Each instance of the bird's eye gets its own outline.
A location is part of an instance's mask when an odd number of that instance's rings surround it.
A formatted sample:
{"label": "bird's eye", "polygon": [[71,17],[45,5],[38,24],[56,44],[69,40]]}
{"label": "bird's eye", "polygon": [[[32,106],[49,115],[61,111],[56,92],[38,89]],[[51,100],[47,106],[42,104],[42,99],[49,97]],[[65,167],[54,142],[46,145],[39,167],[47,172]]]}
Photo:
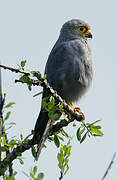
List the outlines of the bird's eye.
{"label": "bird's eye", "polygon": [[80,26],[78,29],[78,30],[80,33],[84,33],[88,30],[87,29],[85,26]]}

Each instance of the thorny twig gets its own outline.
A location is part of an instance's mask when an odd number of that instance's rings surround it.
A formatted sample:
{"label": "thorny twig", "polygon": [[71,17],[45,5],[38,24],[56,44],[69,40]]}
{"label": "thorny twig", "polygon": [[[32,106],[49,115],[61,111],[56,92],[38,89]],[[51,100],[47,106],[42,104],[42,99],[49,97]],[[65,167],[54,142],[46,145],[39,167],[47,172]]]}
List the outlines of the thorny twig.
{"label": "thorny twig", "polygon": [[111,168],[114,162],[114,160],[116,156],[116,151],[113,155],[112,160],[111,160],[109,165],[102,179],[103,180],[105,179],[109,172],[109,171]]}

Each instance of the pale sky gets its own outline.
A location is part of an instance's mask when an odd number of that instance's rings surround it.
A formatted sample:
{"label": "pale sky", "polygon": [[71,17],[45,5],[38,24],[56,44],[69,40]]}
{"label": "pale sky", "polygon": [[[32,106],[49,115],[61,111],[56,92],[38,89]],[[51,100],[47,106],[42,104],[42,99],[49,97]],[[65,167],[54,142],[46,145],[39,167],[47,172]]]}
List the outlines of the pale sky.
{"label": "pale sky", "polygon": [[[98,0],[85,1],[73,0],[62,0],[58,1],[54,0],[48,1],[42,0],[10,0],[12,1],[4,0],[5,1],[0,0],[0,60],[3,64],[17,68],[21,60],[27,59],[27,69],[34,70],[38,70],[43,73],[47,58],[51,50],[59,35],[60,28],[65,21],[76,18],[84,20],[90,24],[93,35],[93,40],[91,41],[91,45],[93,57],[94,73],[94,78],[92,86],[89,91],[82,100],[78,104],[84,112],[86,116],[86,121],[90,123],[96,120],[102,120],[99,124],[103,127],[104,137],[90,138],[80,145],[76,138],[76,134],[77,126],[75,129],[71,126],[67,127],[69,133],[73,136],[72,145],[72,153],[69,162],[70,169],[67,174],[63,179],[66,180],[100,180],[108,166],[114,152],[118,152],[118,145],[117,141],[118,133],[118,122],[117,118],[118,98],[118,47],[117,43],[118,41],[118,0]],[[28,135],[34,127],[40,108],[40,97],[33,98],[33,95],[41,90],[37,87],[34,87],[30,93],[25,85],[13,83],[19,76],[6,70],[2,70],[3,91],[7,94],[6,102],[12,101],[16,103],[12,109],[12,114],[9,121],[16,121],[16,127],[12,128],[9,132],[10,137],[17,135],[18,137],[22,133]],[[45,176],[44,180],[59,180],[60,171],[58,167],[57,155],[56,153],[57,149],[53,143],[47,143],[47,148],[42,151],[39,161],[35,164],[30,151],[26,151],[23,155],[25,162],[23,166],[19,164],[18,160],[14,160],[14,167],[17,172],[18,170],[17,180],[28,179],[23,175],[22,171],[29,172],[29,170],[32,166],[37,165],[39,172],[44,172]],[[116,180],[118,176],[118,159],[117,157],[106,180]]]}

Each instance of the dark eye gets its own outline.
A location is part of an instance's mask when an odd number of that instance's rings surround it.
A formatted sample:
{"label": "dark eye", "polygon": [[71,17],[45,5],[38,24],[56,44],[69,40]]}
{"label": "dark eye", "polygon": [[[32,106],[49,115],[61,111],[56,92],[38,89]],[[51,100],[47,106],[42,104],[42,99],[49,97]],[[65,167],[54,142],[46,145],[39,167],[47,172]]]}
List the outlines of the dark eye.
{"label": "dark eye", "polygon": [[84,33],[88,30],[87,29],[85,26],[80,26],[78,29],[78,30],[80,33]]}
{"label": "dark eye", "polygon": [[82,27],[80,27],[80,31],[83,31],[84,28]]}

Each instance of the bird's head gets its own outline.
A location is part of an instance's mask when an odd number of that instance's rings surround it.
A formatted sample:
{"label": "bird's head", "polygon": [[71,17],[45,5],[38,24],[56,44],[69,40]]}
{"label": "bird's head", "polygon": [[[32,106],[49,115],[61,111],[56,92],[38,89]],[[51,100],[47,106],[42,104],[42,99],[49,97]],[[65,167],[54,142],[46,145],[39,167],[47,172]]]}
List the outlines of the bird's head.
{"label": "bird's head", "polygon": [[71,20],[66,22],[62,27],[61,32],[61,36],[66,38],[69,39],[74,39],[79,38],[81,37],[86,39],[91,38],[92,38],[92,35],[90,31],[90,26],[85,22],[81,20],[77,19],[73,19]]}

